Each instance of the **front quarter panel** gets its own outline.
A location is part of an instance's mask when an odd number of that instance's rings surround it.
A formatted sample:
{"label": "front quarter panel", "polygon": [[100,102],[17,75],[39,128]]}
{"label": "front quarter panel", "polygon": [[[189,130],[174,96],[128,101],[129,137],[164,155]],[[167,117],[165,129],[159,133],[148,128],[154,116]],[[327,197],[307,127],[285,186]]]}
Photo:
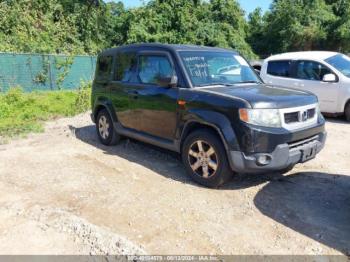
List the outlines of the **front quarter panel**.
{"label": "front quarter panel", "polygon": [[177,139],[184,140],[182,136],[187,126],[192,123],[197,123],[209,126],[215,129],[220,135],[227,150],[239,150],[239,147],[235,133],[232,127],[234,120],[237,115],[238,108],[246,108],[248,105],[243,100],[230,98],[212,94],[193,89],[183,89],[180,93],[180,100],[186,101],[185,107],[179,110],[180,117],[179,126],[177,134]]}

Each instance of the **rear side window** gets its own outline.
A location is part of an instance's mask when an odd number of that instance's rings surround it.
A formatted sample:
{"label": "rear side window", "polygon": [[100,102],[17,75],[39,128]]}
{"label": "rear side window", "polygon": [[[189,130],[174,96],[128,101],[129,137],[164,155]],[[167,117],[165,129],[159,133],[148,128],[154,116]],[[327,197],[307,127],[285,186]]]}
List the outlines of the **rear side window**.
{"label": "rear side window", "polygon": [[136,67],[136,54],[134,53],[118,53],[116,57],[115,78],[116,81],[129,82],[134,71],[135,71]]}
{"label": "rear side window", "polygon": [[297,65],[297,69],[296,76],[298,79],[311,80],[321,81],[323,79],[324,75],[332,73],[328,68],[320,63],[311,61],[298,61]]}
{"label": "rear side window", "polygon": [[139,57],[138,75],[141,82],[141,83],[148,84],[153,84],[155,85],[159,83],[162,79],[169,78],[172,76],[173,72],[172,66],[170,62],[166,56],[144,55],[143,55]]}
{"label": "rear side window", "polygon": [[97,80],[108,80],[110,76],[112,67],[113,57],[111,56],[100,56],[98,60],[97,67]]}
{"label": "rear side window", "polygon": [[281,61],[272,61],[268,62],[267,73],[267,74],[275,76],[286,77],[291,77],[291,61],[289,60],[285,60]]}

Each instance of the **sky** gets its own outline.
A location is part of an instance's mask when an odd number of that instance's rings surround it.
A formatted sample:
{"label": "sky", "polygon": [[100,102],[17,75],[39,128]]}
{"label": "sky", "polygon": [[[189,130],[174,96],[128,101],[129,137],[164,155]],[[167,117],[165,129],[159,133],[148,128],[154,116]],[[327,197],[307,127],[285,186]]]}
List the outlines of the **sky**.
{"label": "sky", "polygon": [[[257,7],[261,7],[263,11],[269,10],[268,9],[271,3],[271,0],[238,0],[238,1],[243,9],[247,12],[245,13],[248,14],[252,11]],[[143,0],[122,0],[122,1],[126,7],[136,7],[142,4]],[[106,2],[112,1],[114,0],[106,0]]]}

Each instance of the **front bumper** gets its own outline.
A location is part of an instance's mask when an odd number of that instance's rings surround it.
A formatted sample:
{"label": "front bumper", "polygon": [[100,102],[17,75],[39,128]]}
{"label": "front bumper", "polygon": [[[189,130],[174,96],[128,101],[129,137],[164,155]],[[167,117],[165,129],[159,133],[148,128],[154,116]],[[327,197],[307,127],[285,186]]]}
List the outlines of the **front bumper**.
{"label": "front bumper", "polygon": [[[298,141],[291,143],[279,144],[272,153],[253,153],[248,155],[239,151],[230,151],[229,159],[231,167],[235,172],[242,173],[257,173],[269,171],[281,170],[295,164],[308,161],[314,158],[323,148],[325,144],[327,134],[325,131],[314,136]],[[259,163],[259,156],[263,156],[269,160],[263,164]]]}

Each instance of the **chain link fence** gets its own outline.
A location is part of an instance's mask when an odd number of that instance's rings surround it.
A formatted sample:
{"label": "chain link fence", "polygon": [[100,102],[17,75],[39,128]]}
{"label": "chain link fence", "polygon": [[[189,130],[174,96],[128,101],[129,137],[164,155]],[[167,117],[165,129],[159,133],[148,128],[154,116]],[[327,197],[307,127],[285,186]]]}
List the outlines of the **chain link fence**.
{"label": "chain link fence", "polygon": [[29,54],[0,53],[0,92],[6,92],[9,88],[19,86],[26,92],[30,92],[34,90],[48,90],[71,89],[78,88],[82,81],[91,81],[95,72],[96,58],[95,56],[75,56],[53,55]]}

